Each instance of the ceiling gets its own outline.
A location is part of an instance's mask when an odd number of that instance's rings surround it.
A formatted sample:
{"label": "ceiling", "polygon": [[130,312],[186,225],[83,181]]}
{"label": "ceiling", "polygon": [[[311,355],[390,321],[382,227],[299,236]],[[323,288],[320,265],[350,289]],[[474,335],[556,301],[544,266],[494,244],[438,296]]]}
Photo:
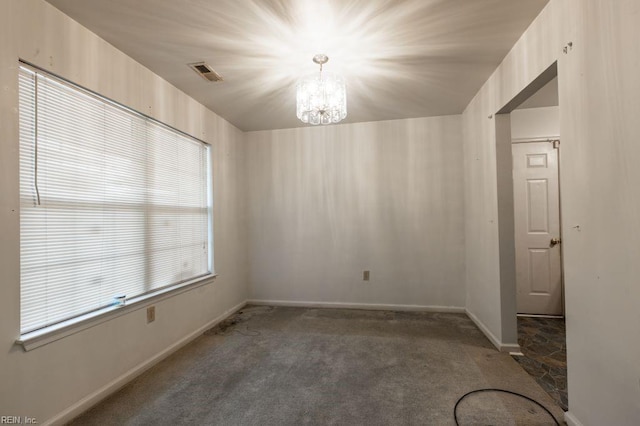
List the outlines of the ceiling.
{"label": "ceiling", "polygon": [[[315,53],[326,53],[330,59],[323,69],[344,75],[347,82],[348,116],[345,122],[356,122],[457,114],[463,110],[524,31],[549,0],[163,0],[46,0],[51,4],[241,129],[247,131],[306,126],[295,117],[295,86],[298,78],[319,70],[311,60]],[[215,84],[204,80],[185,64],[202,61],[208,63],[225,79]]]}

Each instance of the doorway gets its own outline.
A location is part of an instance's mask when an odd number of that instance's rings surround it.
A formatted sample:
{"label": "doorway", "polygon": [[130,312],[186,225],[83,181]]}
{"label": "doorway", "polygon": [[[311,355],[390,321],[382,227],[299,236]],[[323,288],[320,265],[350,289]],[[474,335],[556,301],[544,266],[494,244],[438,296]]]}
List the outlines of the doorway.
{"label": "doorway", "polygon": [[555,63],[525,89],[496,115],[496,149],[498,173],[498,201],[500,217],[499,227],[501,264],[501,289],[503,301],[503,330],[513,330],[521,352],[512,352],[513,357],[566,412],[568,404],[566,370],[566,339],[564,319],[560,214],[561,210],[559,183],[560,151],[559,108],[557,70]]}

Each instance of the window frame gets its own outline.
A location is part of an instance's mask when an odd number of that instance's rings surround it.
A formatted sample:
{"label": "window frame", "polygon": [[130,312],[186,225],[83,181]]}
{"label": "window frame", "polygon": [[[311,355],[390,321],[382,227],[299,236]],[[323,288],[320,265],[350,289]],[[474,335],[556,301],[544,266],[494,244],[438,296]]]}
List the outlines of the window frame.
{"label": "window frame", "polygon": [[[135,116],[200,143],[206,147],[206,192],[208,211],[207,217],[208,233],[207,237],[208,251],[207,259],[209,272],[185,281],[175,283],[128,298],[124,306],[108,306],[87,312],[38,329],[21,334],[16,341],[26,351],[39,347],[118,317],[143,308],[151,304],[156,303],[213,282],[217,275],[214,268],[213,201],[213,160],[212,148],[210,144],[147,115],[126,106],[107,97],[23,60],[19,60],[17,72],[24,68],[35,73],[44,75],[83,93]],[[142,283],[145,288],[148,283]]]}

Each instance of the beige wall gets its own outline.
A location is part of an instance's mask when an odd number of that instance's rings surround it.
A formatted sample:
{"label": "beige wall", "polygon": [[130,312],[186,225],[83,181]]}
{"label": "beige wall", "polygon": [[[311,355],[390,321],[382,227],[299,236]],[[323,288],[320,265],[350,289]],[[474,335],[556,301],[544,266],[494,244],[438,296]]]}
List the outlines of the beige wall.
{"label": "beige wall", "polygon": [[557,2],[552,0],[512,49],[496,72],[492,75],[466,109],[463,115],[464,137],[465,203],[465,242],[467,309],[501,342],[508,344],[516,343],[514,329],[507,339],[502,337],[503,326],[501,316],[500,270],[496,147],[496,113],[508,102],[557,59],[568,36],[569,26],[559,22],[567,6],[566,1]]}
{"label": "beige wall", "polygon": [[[513,343],[515,338],[508,296],[511,283],[501,281],[498,211],[498,165],[496,161],[496,131],[495,114],[554,61],[558,63],[562,149],[560,173],[561,182],[569,388],[569,421],[589,425],[611,424],[632,425],[640,421],[640,341],[637,337],[640,320],[639,250],[640,244],[640,168],[633,166],[640,154],[640,146],[637,142],[640,131],[640,80],[637,72],[640,61],[640,26],[640,3],[636,0],[603,1],[595,0],[551,0],[464,112],[466,284],[468,310],[502,343]],[[570,42],[574,45],[564,54],[563,49]]]}
{"label": "beige wall", "polygon": [[[4,0],[0,7],[0,205],[0,378],[0,415],[32,416],[40,423],[61,415],[84,398],[91,398],[119,384],[118,380],[149,360],[168,350],[247,298],[245,205],[244,154],[243,134],[238,130],[41,0]],[[144,310],[139,310],[28,352],[13,344],[19,333],[19,232],[17,76],[18,58],[26,60],[206,141],[212,144],[214,174],[215,266],[219,276],[213,283],[156,303],[156,322],[147,326]]]}
{"label": "beige wall", "polygon": [[518,140],[532,138],[554,138],[560,136],[560,119],[558,106],[553,106],[549,107],[545,107],[514,110],[510,115],[511,131],[511,139]]}
{"label": "beige wall", "polygon": [[[464,307],[463,184],[461,116],[438,117],[247,133],[247,163],[249,194],[250,275],[252,299],[344,304]],[[365,283],[361,277],[364,270],[371,270],[371,280]]]}

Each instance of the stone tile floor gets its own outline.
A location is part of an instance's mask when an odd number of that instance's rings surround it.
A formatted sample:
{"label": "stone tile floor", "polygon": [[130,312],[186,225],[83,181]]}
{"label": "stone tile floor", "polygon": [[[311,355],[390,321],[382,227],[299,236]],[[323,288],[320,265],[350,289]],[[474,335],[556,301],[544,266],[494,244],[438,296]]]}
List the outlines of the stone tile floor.
{"label": "stone tile floor", "polygon": [[568,411],[566,348],[565,321],[561,318],[518,317],[518,342],[524,356],[514,356],[514,358],[558,404],[564,411]]}

